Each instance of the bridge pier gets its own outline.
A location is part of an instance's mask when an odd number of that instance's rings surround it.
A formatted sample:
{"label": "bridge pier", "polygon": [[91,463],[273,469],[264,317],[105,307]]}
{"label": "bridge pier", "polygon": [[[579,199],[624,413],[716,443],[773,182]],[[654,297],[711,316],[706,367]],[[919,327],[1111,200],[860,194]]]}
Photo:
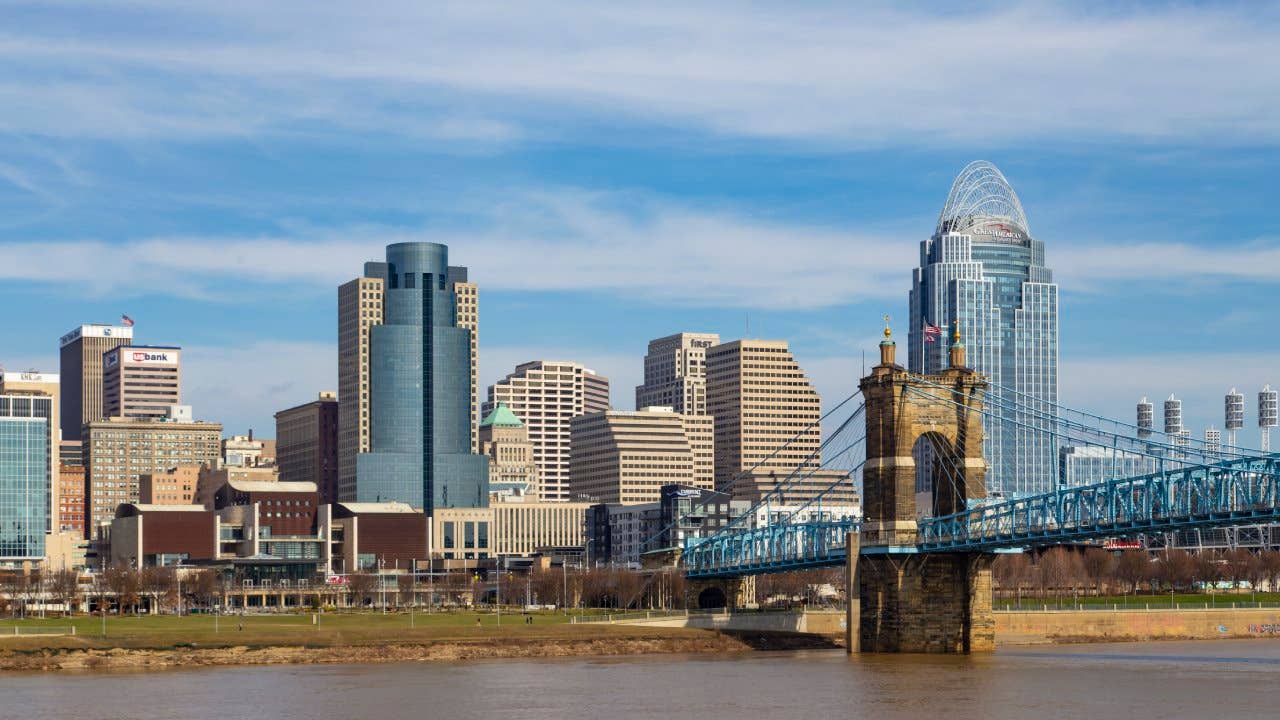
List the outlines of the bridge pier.
{"label": "bridge pier", "polygon": [[685,586],[685,607],[697,609],[737,609],[746,607],[755,603],[756,582],[754,576],[741,576],[732,578],[688,579]]}
{"label": "bridge pier", "polygon": [[850,564],[857,567],[850,573],[856,577],[860,609],[858,650],[866,652],[964,653],[994,650],[994,618],[992,606],[992,555],[981,553],[887,553],[850,555]]}

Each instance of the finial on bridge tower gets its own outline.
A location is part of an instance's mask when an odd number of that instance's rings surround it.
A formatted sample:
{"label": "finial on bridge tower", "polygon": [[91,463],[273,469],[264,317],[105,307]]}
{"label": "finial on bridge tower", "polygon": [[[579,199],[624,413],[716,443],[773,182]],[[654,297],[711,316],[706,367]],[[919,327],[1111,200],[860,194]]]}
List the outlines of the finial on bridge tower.
{"label": "finial on bridge tower", "polygon": [[966,359],[965,352],[965,347],[961,341],[960,326],[960,321],[958,318],[954,320],[953,342],[950,348],[950,366],[953,368],[964,368]]}
{"label": "finial on bridge tower", "polygon": [[896,343],[891,339],[892,332],[890,326],[890,316],[887,314],[882,317],[885,323],[884,334],[884,338],[880,343],[881,365],[891,366],[895,364],[895,355]]}

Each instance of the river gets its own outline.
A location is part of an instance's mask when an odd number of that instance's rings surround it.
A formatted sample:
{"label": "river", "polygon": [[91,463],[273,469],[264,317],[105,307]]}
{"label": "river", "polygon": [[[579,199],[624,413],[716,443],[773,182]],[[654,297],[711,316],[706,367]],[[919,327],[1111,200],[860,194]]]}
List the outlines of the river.
{"label": "river", "polygon": [[889,655],[846,657],[843,652],[761,653],[728,657],[684,656],[375,665],[260,666],[151,672],[0,674],[0,717],[26,720],[63,719],[279,718],[305,720],[522,718],[566,720],[699,718],[706,720],[943,718],[947,720],[979,720],[1043,718],[1143,719],[1274,717],[1280,705],[1280,641],[1248,640],[1005,648],[993,654],[967,657]]}

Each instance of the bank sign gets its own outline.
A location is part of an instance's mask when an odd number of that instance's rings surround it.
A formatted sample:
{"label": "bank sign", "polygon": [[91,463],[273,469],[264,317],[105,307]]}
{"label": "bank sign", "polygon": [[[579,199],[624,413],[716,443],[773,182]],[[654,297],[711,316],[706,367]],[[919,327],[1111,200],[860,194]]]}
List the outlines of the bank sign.
{"label": "bank sign", "polygon": [[134,350],[125,348],[120,351],[124,358],[125,363],[134,365],[145,364],[175,364],[178,360],[178,352],[173,350],[157,351],[149,350],[145,351],[141,350]]}
{"label": "bank sign", "polygon": [[116,338],[131,339],[133,335],[132,328],[124,326],[85,325],[68,333],[60,338],[60,347],[68,345],[82,338]]}

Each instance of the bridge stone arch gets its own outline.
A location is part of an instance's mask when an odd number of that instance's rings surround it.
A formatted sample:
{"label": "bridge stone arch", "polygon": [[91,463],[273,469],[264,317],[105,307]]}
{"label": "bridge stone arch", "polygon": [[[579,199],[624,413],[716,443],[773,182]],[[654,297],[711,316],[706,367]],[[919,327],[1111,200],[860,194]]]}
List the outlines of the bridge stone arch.
{"label": "bridge stone arch", "polygon": [[936,440],[950,456],[942,459],[950,471],[944,478],[934,474],[932,514],[947,514],[962,510],[969,499],[986,498],[986,462],[983,456],[982,394],[989,385],[976,371],[963,367],[963,347],[955,356],[960,361],[938,375],[916,376],[894,362],[893,343],[882,344],[882,362],[859,384],[866,404],[866,462],[863,473],[863,521],[861,542],[863,546],[913,546],[917,543],[916,462],[912,452],[919,440]]}
{"label": "bridge stone arch", "polygon": [[849,552],[849,588],[858,588],[858,602],[849,602],[849,651],[964,653],[994,649],[994,618],[991,599],[991,555],[976,553],[928,553],[919,551],[916,491],[917,467],[913,451],[922,440],[945,454],[946,477],[932,472],[933,515],[948,514],[962,510],[969,501],[986,497],[986,462],[983,455],[982,398],[988,384],[981,375],[965,366],[965,351],[957,336],[951,348],[950,367],[935,375],[914,375],[895,363],[895,346],[887,330],[881,346],[881,362],[859,383],[866,407],[866,461],[863,471],[863,521],[857,542],[859,552]]}

